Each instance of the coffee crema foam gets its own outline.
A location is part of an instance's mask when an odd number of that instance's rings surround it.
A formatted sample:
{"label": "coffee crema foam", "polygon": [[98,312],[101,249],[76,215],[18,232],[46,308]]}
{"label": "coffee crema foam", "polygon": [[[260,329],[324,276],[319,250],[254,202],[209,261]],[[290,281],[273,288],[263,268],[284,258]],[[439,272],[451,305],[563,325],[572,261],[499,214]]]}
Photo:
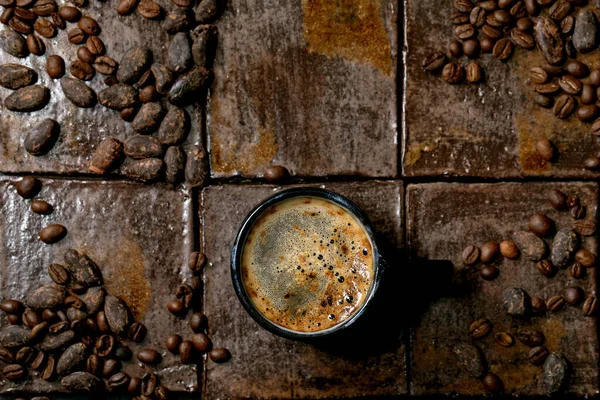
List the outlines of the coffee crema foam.
{"label": "coffee crema foam", "polygon": [[314,197],[303,196],[285,200],[268,208],[253,225],[244,244],[241,263],[242,281],[252,303],[263,316],[275,324],[294,331],[313,332],[328,329],[346,320],[363,305],[371,287],[374,273],[372,247],[370,240],[361,223],[346,209],[330,201]]}

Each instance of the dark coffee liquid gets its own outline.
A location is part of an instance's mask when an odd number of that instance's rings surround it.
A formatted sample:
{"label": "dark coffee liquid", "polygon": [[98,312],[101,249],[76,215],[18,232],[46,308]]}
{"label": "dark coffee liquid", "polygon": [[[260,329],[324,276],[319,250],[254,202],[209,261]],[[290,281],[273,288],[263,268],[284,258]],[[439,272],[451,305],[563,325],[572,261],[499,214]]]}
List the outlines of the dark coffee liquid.
{"label": "dark coffee liquid", "polygon": [[283,327],[294,331],[313,332],[330,328],[346,320],[362,306],[369,292],[374,274],[372,247],[369,237],[360,222],[347,210],[328,200],[312,197],[296,197],[277,204],[266,210],[253,226],[243,247],[242,266],[242,278],[245,289],[257,310],[269,320]]}

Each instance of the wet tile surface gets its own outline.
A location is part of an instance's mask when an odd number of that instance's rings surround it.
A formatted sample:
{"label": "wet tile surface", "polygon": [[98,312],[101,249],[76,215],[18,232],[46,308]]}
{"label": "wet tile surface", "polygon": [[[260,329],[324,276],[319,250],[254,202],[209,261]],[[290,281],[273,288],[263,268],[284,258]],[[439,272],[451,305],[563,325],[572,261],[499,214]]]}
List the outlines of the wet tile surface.
{"label": "wet tile surface", "polygon": [[[497,60],[490,54],[485,54],[474,60],[484,69],[484,81],[480,84],[449,85],[442,80],[439,74],[429,74],[421,68],[423,58],[435,51],[447,52],[447,45],[455,38],[450,16],[453,8],[451,0],[435,3],[413,0],[407,0],[407,39],[406,134],[402,159],[403,171],[406,176],[435,176],[512,177],[535,176],[570,177],[589,177],[598,175],[583,169],[583,161],[595,153],[597,146],[595,137],[590,132],[590,124],[581,123],[574,114],[565,121],[554,117],[552,111],[536,106],[533,101],[535,94],[528,75],[531,68],[542,64],[543,59],[538,50],[516,49],[511,59],[505,63]],[[553,163],[546,162],[536,153],[535,144],[542,137],[552,140],[559,149],[559,159]],[[596,68],[600,65],[596,51],[577,58]],[[457,62],[465,67],[470,61],[465,56]]]}
{"label": "wet tile surface", "polygon": [[215,66],[215,82],[209,99],[208,122],[212,171],[214,177],[244,176],[257,178],[272,163],[284,165],[294,174],[300,176],[356,175],[375,177],[397,177],[396,81],[398,1],[394,0],[295,1],[291,2],[244,0],[234,0],[218,23],[220,41]]}
{"label": "wet tile surface", "polygon": [[[74,28],[77,24],[67,23],[67,29],[59,32],[55,39],[45,40],[46,54],[40,57],[31,55],[24,59],[16,58],[1,50],[0,55],[0,64],[9,63],[23,64],[37,71],[39,83],[48,87],[52,93],[49,104],[42,110],[30,113],[9,112],[0,101],[0,172],[64,174],[89,173],[89,161],[97,145],[105,138],[111,136],[123,141],[135,134],[130,124],[121,119],[118,111],[114,111],[97,104],[94,108],[85,109],[76,107],[64,97],[59,80],[51,79],[45,71],[45,63],[48,55],[57,54],[65,60],[68,76],[70,63],[77,59],[76,53],[78,46],[67,41],[67,30]],[[97,20],[102,29],[99,37],[104,42],[107,55],[119,62],[127,50],[138,45],[146,46],[152,50],[155,61],[166,63],[166,51],[168,47],[169,37],[162,27],[163,21],[154,21],[146,19],[137,13],[126,16],[119,16],[115,10],[116,5],[100,2],[88,2],[88,6],[82,9],[83,14],[88,15]],[[27,132],[45,118],[54,118],[61,126],[61,132],[57,143],[47,155],[39,157],[32,156],[25,149],[23,142]],[[199,142],[202,113],[193,106],[187,107],[191,117],[191,131],[185,146],[186,150],[191,144]],[[95,77],[87,84],[98,93],[105,88],[104,75],[96,73]],[[166,11],[177,7],[168,0],[156,0]],[[0,99],[5,99],[12,91],[0,86]]]}
{"label": "wet tile surface", "polygon": [[[428,304],[424,302],[422,314],[417,317],[411,340],[412,362],[411,366],[412,394],[453,393],[472,395],[484,394],[480,381],[471,377],[459,367],[451,345],[460,340],[470,341],[468,334],[469,325],[478,318],[487,318],[493,323],[493,331],[485,338],[475,341],[485,356],[490,370],[502,378],[507,393],[525,395],[543,395],[542,368],[528,363],[528,347],[520,343],[510,348],[501,347],[494,340],[494,333],[505,331],[515,334],[523,329],[539,329],[544,333],[549,351],[563,353],[572,364],[573,376],[568,392],[579,395],[590,395],[598,393],[598,340],[596,328],[596,318],[584,317],[580,307],[567,306],[564,310],[520,321],[507,315],[502,305],[502,291],[509,287],[521,287],[531,296],[537,296],[546,300],[555,295],[563,294],[567,286],[580,286],[588,296],[597,292],[596,269],[587,269],[588,276],[580,280],[573,279],[566,270],[560,270],[554,278],[548,279],[538,272],[534,263],[521,256],[515,261],[501,258],[495,262],[500,270],[500,276],[494,281],[484,281],[479,275],[480,263],[474,267],[463,266],[461,255],[464,248],[472,244],[480,246],[487,241],[511,240],[513,232],[526,229],[529,217],[536,212],[544,213],[554,220],[559,229],[571,227],[574,222],[568,211],[560,212],[553,209],[545,198],[548,189],[557,188],[568,194],[578,194],[587,208],[587,218],[596,220],[598,187],[592,183],[541,183],[507,184],[431,184],[409,185],[407,189],[407,242],[416,255],[430,259],[450,260],[454,265],[452,280],[435,282],[441,271],[430,271],[427,285],[436,285]],[[592,237],[584,239],[584,247],[597,252],[597,239]]]}
{"label": "wet tile surface", "polygon": [[[166,353],[164,338],[173,331],[187,337],[191,332],[185,321],[173,317],[166,309],[165,303],[174,297],[174,291],[182,281],[189,283],[190,278],[187,267],[187,257],[194,244],[192,208],[191,198],[186,192],[167,189],[161,185],[152,187],[122,182],[74,181],[44,179],[42,192],[37,197],[53,204],[55,212],[47,217],[31,213],[28,201],[18,196],[12,183],[15,179],[0,176],[0,297],[22,299],[27,292],[51,281],[47,273],[48,266],[53,262],[62,263],[65,249],[74,248],[85,252],[101,267],[107,292],[122,298],[128,305],[138,320],[142,321],[148,328],[147,338],[141,344],[129,343],[133,353],[147,347],[154,347],[164,355],[163,361],[156,369],[166,386],[179,391],[199,389],[196,367],[191,365],[181,366],[179,358]],[[46,245],[37,238],[37,231],[51,223],[60,223],[68,228],[68,236],[55,245]],[[20,388],[28,392],[44,392],[60,390],[60,382],[47,382],[29,378]],[[139,377],[149,369],[132,360],[123,370]],[[18,386],[1,379],[0,393],[13,392]],[[5,325],[7,321],[3,313],[1,324]]]}
{"label": "wet tile surface", "polygon": [[[224,364],[206,363],[204,391],[206,398],[322,398],[396,395],[406,392],[404,349],[402,327],[398,325],[396,319],[384,326],[371,325],[371,335],[362,340],[355,338],[348,343],[309,344],[292,341],[275,336],[259,326],[245,311],[234,293],[229,270],[231,246],[238,228],[248,212],[261,201],[281,189],[271,186],[244,186],[229,185],[208,187],[202,193],[204,233],[203,247],[211,264],[205,268],[205,312],[210,320],[209,333],[215,346],[226,346],[232,353],[231,361]],[[403,210],[401,182],[373,182],[366,183],[330,183],[324,187],[348,197],[364,209],[381,236],[380,246],[402,247],[403,230],[401,219]],[[398,269],[399,265],[392,264],[391,268]]]}

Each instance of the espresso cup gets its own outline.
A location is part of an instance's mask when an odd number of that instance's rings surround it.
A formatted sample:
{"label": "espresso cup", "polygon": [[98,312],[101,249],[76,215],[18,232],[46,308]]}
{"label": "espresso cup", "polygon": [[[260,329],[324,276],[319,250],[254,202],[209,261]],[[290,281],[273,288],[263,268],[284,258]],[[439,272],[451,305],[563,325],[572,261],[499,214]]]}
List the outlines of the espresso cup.
{"label": "espresso cup", "polygon": [[252,210],[242,223],[234,242],[231,254],[231,274],[235,291],[244,308],[257,323],[272,333],[289,339],[306,340],[326,337],[347,330],[365,313],[380,284],[385,265],[377,246],[373,227],[364,212],[350,200],[338,194],[324,189],[303,187],[284,190],[265,200]]}

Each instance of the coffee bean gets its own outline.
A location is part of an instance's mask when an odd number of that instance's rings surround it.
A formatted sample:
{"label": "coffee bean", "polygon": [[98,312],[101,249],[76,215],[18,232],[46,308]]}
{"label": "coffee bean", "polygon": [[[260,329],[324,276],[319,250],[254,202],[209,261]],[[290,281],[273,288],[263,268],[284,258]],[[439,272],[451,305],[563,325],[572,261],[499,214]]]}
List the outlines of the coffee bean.
{"label": "coffee bean", "polygon": [[[194,62],[197,66],[208,69],[212,68],[213,61],[215,56],[217,45],[217,40],[218,30],[216,26],[212,25],[200,25],[193,30],[192,35],[193,40],[192,51]],[[440,69],[445,63],[445,57],[442,53],[442,58],[440,63],[441,64],[434,69]]]}
{"label": "coffee bean", "polygon": [[547,236],[553,232],[554,228],[554,222],[544,214],[539,214],[539,213],[531,216],[528,223],[529,230],[541,237]]}
{"label": "coffee bean", "polygon": [[[147,103],[143,105],[133,121],[132,126],[135,131],[144,134],[150,134],[157,131],[166,113],[166,109],[158,102],[153,102],[151,103]],[[161,143],[154,139],[159,147]],[[155,155],[158,156],[162,155],[162,151]],[[127,143],[126,145],[126,154],[127,152]]]}
{"label": "coffee bean", "polygon": [[124,391],[129,387],[130,377],[125,373],[122,372],[115,374],[108,379],[108,386],[111,392],[119,392]]}
{"label": "coffee bean", "polygon": [[[55,358],[52,356],[48,356],[44,366],[40,374],[40,378],[46,381],[52,380],[54,378],[55,366]],[[43,354],[43,351],[39,353]]]}
{"label": "coffee bean", "polygon": [[46,19],[38,18],[34,24],[34,30],[40,35],[47,38],[51,38],[55,36],[56,36],[57,31],[53,24],[48,20]]}
{"label": "coffee bean", "polygon": [[103,358],[110,356],[113,352],[115,348],[115,339],[113,336],[106,334],[99,336],[96,340],[94,347],[94,353]]}
{"label": "coffee bean", "polygon": [[51,78],[56,79],[60,79],[64,75],[65,71],[65,65],[64,61],[60,56],[56,55],[50,55],[46,61],[46,71]]}
{"label": "coffee bean", "polygon": [[33,11],[39,16],[49,16],[54,12],[55,12],[57,8],[56,3],[52,0],[38,0],[34,3],[33,7]]}
{"label": "coffee bean", "polygon": [[70,66],[70,71],[72,75],[78,79],[82,80],[87,81],[91,80],[95,75],[95,71],[91,64],[82,61],[78,59],[72,62]]}
{"label": "coffee bean", "polygon": [[27,370],[23,366],[16,364],[11,364],[3,367],[2,373],[5,379],[12,381],[17,381],[21,380],[25,378],[27,374]]}
{"label": "coffee bean", "polygon": [[98,94],[98,99],[100,103],[106,107],[116,110],[122,110],[126,108],[133,107],[139,104],[139,98],[138,91],[132,86],[124,84],[115,84],[105,89]]}
{"label": "coffee bean", "polygon": [[486,265],[488,266],[483,267],[480,272],[481,277],[485,280],[492,280],[496,279],[499,275],[500,271],[495,266],[491,265]]}
{"label": "coffee bean", "polygon": [[30,338],[32,341],[36,341],[44,336],[48,330],[49,325],[48,322],[44,322],[39,323],[32,327],[31,333],[30,334]]}
{"label": "coffee bean", "polygon": [[4,8],[4,9],[0,15],[0,23],[5,24],[3,25],[8,25],[11,19],[13,18],[15,9],[11,7],[6,7],[8,8]]}
{"label": "coffee bean", "polygon": [[14,354],[12,351],[5,347],[0,347],[0,361],[1,361],[7,364],[11,364],[14,363]]}
{"label": "coffee bean", "polygon": [[209,357],[213,362],[220,363],[225,362],[229,360],[231,356],[228,350],[224,348],[213,348],[209,353]]}
{"label": "coffee bean", "polygon": [[543,69],[539,67],[533,67],[530,71],[530,78],[532,82],[539,84],[543,84],[547,82],[549,78],[549,76],[547,72]]}
{"label": "coffee bean", "polygon": [[569,60],[565,66],[565,70],[575,78],[584,78],[589,75],[590,71],[586,64],[580,61],[576,60]]}
{"label": "coffee bean", "polygon": [[193,6],[194,4],[195,3],[191,0],[171,0],[172,3],[177,6],[180,7],[184,8]]}
{"label": "coffee bean", "polygon": [[574,228],[575,232],[582,236],[593,236],[596,231],[596,222],[590,219],[576,221],[574,221]]}
{"label": "coffee bean", "polygon": [[66,292],[63,287],[47,286],[42,286],[26,295],[26,302],[27,306],[37,310],[48,308],[54,308],[63,304],[66,296]]}
{"label": "coffee bean", "polygon": [[91,393],[100,391],[104,388],[104,384],[102,380],[95,376],[89,373],[85,372],[76,372],[67,376],[61,380],[61,385],[66,389],[73,392],[84,392]]}
{"label": "coffee bean", "polygon": [[[556,148],[552,142],[546,138],[541,138],[536,144],[536,148],[539,155],[545,160],[550,162],[555,160],[557,152]],[[545,232],[547,234],[542,235],[534,231],[539,236],[545,236],[552,231]],[[531,227],[530,225],[530,230],[532,230]]]}
{"label": "coffee bean", "polygon": [[532,364],[537,365],[541,365],[545,361],[549,354],[548,350],[543,346],[536,346],[538,347],[533,347],[529,352],[529,360]]}
{"label": "coffee bean", "polygon": [[578,205],[573,207],[569,209],[571,216],[575,219],[581,219],[585,217],[586,208],[582,205]]}
{"label": "coffee bean", "polygon": [[92,354],[87,358],[86,362],[86,366],[85,368],[86,372],[90,373],[97,376],[101,375],[103,364],[103,360],[96,354]]}
{"label": "coffee bean", "polygon": [[42,229],[39,233],[39,237],[41,241],[47,244],[52,244],[56,243],[66,237],[67,233],[67,229],[63,225],[57,224],[52,224]]}
{"label": "coffee bean", "polygon": [[8,25],[15,31],[21,34],[26,35],[32,32],[33,28],[31,21],[29,21],[22,19],[17,16],[15,16],[10,19]]}
{"label": "coffee bean", "polygon": [[575,95],[580,93],[582,89],[582,85],[581,81],[574,77],[569,75],[562,76],[559,81],[559,84],[563,91],[564,91],[568,94]]}
{"label": "coffee bean", "polygon": [[483,385],[486,392],[490,393],[494,393],[503,392],[504,388],[502,380],[496,375],[490,372],[482,379]]}
{"label": "coffee bean", "polygon": [[65,20],[69,22],[77,22],[81,17],[81,13],[78,8],[72,6],[64,5],[65,6],[61,6],[58,12],[61,17]]}
{"label": "coffee bean", "polygon": [[157,92],[155,87],[151,85],[143,88],[140,92],[140,99],[142,103],[149,103],[156,99],[157,97]]}
{"label": "coffee bean", "polygon": [[132,122],[135,118],[136,115],[139,109],[132,107],[128,108],[126,108],[120,111],[120,115],[121,119],[127,122]]}
{"label": "coffee bean", "polygon": [[116,139],[110,137],[103,140],[99,145],[91,159],[89,167],[90,171],[99,174],[104,174],[116,168],[123,158],[123,144]]}
{"label": "coffee bean", "polygon": [[68,249],[64,254],[64,259],[67,267],[72,275],[73,283],[85,285],[87,287],[99,285],[102,283],[102,275],[97,265],[88,256],[73,249]]}
{"label": "coffee bean", "polygon": [[172,300],[167,303],[167,307],[168,311],[175,315],[181,315],[186,309],[184,306],[183,302],[179,300]]}
{"label": "coffee bean", "polygon": [[68,41],[74,44],[81,44],[85,42],[87,37],[87,35],[81,29],[77,28],[74,28],[68,31]]}
{"label": "coffee bean", "polygon": [[597,87],[598,86],[600,85],[600,69],[595,69],[590,72],[589,79],[590,84]]}
{"label": "coffee bean", "polygon": [[29,53],[25,39],[18,33],[14,31],[8,29],[0,32],[0,48],[9,54],[13,56],[18,58],[22,58],[26,57]]}
{"label": "coffee bean", "polygon": [[470,22],[469,15],[456,11],[451,12],[451,20],[452,24],[457,25],[461,25],[466,24]]}
{"label": "coffee bean", "polygon": [[557,65],[562,63],[565,57],[564,42],[559,28],[554,21],[549,18],[541,17],[537,21],[535,27],[536,41],[543,55],[548,62],[553,65]]}
{"label": "coffee bean", "polygon": [[127,164],[122,171],[128,178],[142,182],[149,182],[158,179],[162,174],[164,165],[162,159],[152,158],[146,158],[148,159],[137,160]]}
{"label": "coffee bean", "polygon": [[88,64],[92,64],[94,62],[95,58],[95,57],[90,51],[87,47],[79,47],[77,51],[77,57],[83,62]]}
{"label": "coffee bean", "polygon": [[157,400],[168,400],[170,397],[170,393],[168,389],[163,386],[159,386],[155,389],[154,394],[154,398]]}
{"label": "coffee bean", "polygon": [[480,65],[476,63],[469,63],[465,69],[466,73],[466,80],[471,83],[476,83],[480,81],[482,79],[483,73],[482,69]]}
{"label": "coffee bean", "polygon": [[209,172],[209,163],[208,156],[202,145],[196,145],[189,150],[186,157],[185,176],[186,182],[189,187],[195,187],[203,185]]}
{"label": "coffee bean", "polygon": [[132,377],[129,382],[127,389],[128,394],[136,395],[140,393],[141,391],[141,386],[142,380],[138,377]]}
{"label": "coffee bean", "polygon": [[104,83],[108,86],[111,86],[118,83],[118,81],[115,76],[108,76],[104,79]]}
{"label": "coffee bean", "polygon": [[42,351],[38,351],[36,356],[31,363],[31,368],[36,371],[43,372],[44,369],[46,365],[47,355]]}
{"label": "coffee bean", "polygon": [[577,16],[572,37],[573,41],[573,44],[577,50],[582,53],[587,53],[592,51],[598,47],[598,25],[596,17],[592,11],[588,9],[582,9]]}
{"label": "coffee bean", "polygon": [[9,64],[0,65],[0,85],[9,89],[15,90],[36,83],[38,76],[35,70],[19,64],[7,63]]}
{"label": "coffee bean", "polygon": [[193,64],[193,59],[189,37],[186,33],[178,32],[172,39],[169,45],[167,53],[168,66],[173,71],[179,73],[185,72],[191,68]]}
{"label": "coffee bean", "polygon": [[45,201],[39,200],[33,200],[31,203],[30,207],[33,212],[39,214],[44,215],[48,215],[52,213],[53,211],[53,206]]}
{"label": "coffee bean", "polygon": [[40,85],[31,85],[19,89],[5,98],[4,104],[6,108],[12,111],[25,112],[37,111],[45,107],[48,103],[50,99],[50,92],[47,87]]}
{"label": "coffee bean", "polygon": [[153,1],[149,0],[142,0],[138,5],[138,11],[144,18],[151,19],[160,19],[163,15],[163,10],[161,6],[157,3]]}
{"label": "coffee bean", "polygon": [[103,364],[102,371],[102,375],[104,378],[108,378],[117,373],[121,370],[121,366],[122,368],[121,362],[115,359],[106,359]]}
{"label": "coffee bean", "polygon": [[539,94],[534,99],[535,103],[544,108],[551,108],[553,105],[553,99],[547,96],[546,96]]}
{"label": "coffee bean", "polygon": [[33,328],[34,327],[42,322],[42,318],[41,318],[39,313],[34,310],[30,308],[27,308],[23,313],[22,317],[23,319],[23,323],[29,327],[29,328]]}
{"label": "coffee bean", "polygon": [[8,314],[7,317],[9,324],[14,325],[21,325],[22,321],[21,322],[21,317],[20,315]]}
{"label": "coffee bean", "polygon": [[137,343],[139,343],[143,341],[146,335],[147,331],[146,327],[141,323],[137,322],[133,323],[129,330],[129,335],[128,335],[131,340]]}
{"label": "coffee bean", "polygon": [[180,360],[182,364],[189,364],[193,363],[193,352],[194,348],[191,341],[186,340],[180,343],[179,350]]}
{"label": "coffee bean", "polygon": [[589,105],[581,105],[577,111],[577,116],[580,121],[587,122],[594,120],[598,115],[600,111],[600,110],[596,104],[591,104]]}
{"label": "coffee bean", "polygon": [[579,238],[575,232],[567,228],[565,228],[558,231],[554,238],[550,260],[552,261],[552,264],[559,268],[566,268],[572,259],[574,254],[580,243]]}
{"label": "coffee bean", "polygon": [[495,341],[499,344],[504,347],[509,347],[513,346],[515,342],[514,337],[510,334],[506,332],[500,332],[495,335]]}
{"label": "coffee bean", "polygon": [[461,25],[457,25],[455,29],[455,35],[461,40],[466,40],[475,36],[476,32],[476,31],[473,25],[469,24],[463,24]]}
{"label": "coffee bean", "polygon": [[62,321],[51,324],[49,328],[49,332],[52,334],[57,334],[65,331],[69,328],[69,324],[70,325],[68,321]]}
{"label": "coffee bean", "polygon": [[470,12],[473,8],[473,3],[469,0],[454,0],[453,2],[454,8],[460,12],[465,13],[466,13]]}
{"label": "coffee bean", "polygon": [[160,353],[153,349],[149,348],[139,351],[137,357],[139,361],[144,363],[146,364],[155,365],[161,362],[161,357]]}
{"label": "coffee bean", "polygon": [[38,194],[41,189],[42,185],[40,181],[36,178],[31,176],[27,176],[22,179],[14,184],[18,194],[25,199],[30,199],[34,197]]}
{"label": "coffee bean", "polygon": [[24,366],[30,365],[33,361],[37,355],[38,350],[32,347],[27,346],[22,348],[16,353],[16,354],[15,358],[16,362]]}
{"label": "coffee bean", "polygon": [[207,323],[207,319],[205,315],[201,313],[197,312],[196,312],[191,315],[189,322],[191,328],[194,333],[199,333],[206,329]]}
{"label": "coffee bean", "polygon": [[543,381],[547,391],[551,394],[561,391],[568,382],[570,374],[570,369],[568,361],[562,354],[557,353],[548,354],[543,367]]}
{"label": "coffee bean", "polygon": [[565,299],[561,296],[554,296],[547,301],[547,308],[548,310],[554,312],[559,311],[564,307],[566,303]]}
{"label": "coffee bean", "polygon": [[12,299],[8,299],[10,300],[3,300],[0,304],[0,310],[10,314],[20,314],[23,310],[23,304],[19,301]]}
{"label": "coffee bean", "polygon": [[533,29],[533,25],[532,21],[529,18],[525,17],[517,20],[516,24],[516,28],[524,32],[529,32]]}
{"label": "coffee bean", "polygon": [[108,294],[105,299],[104,313],[109,326],[112,332],[119,336],[122,336],[126,334],[131,322],[131,319],[129,311],[126,305],[121,300],[116,297]]}
{"label": "coffee bean", "polygon": [[496,1],[494,0],[487,0],[489,1],[485,1],[478,3],[478,7],[479,7],[488,12],[490,12],[495,11],[498,7],[498,5]]}
{"label": "coffee bean", "polygon": [[486,336],[491,330],[492,326],[489,320],[484,318],[474,321],[469,327],[469,332],[470,336],[474,339],[479,339]]}
{"label": "coffee bean", "polygon": [[544,313],[546,310],[546,304],[544,300],[538,297],[535,297],[531,298],[531,303],[532,311],[535,313]]}
{"label": "coffee bean", "polygon": [[58,264],[51,264],[48,269],[48,273],[51,279],[56,283],[63,286],[67,284],[70,280],[70,273],[62,265]]}
{"label": "coffee bean", "polygon": [[564,0],[559,0],[550,7],[549,12],[549,17],[557,21],[560,21],[566,17],[571,11],[572,7],[570,3]]}
{"label": "coffee bean", "polygon": [[509,37],[512,42],[519,47],[527,49],[531,49],[535,47],[535,40],[533,36],[526,32],[522,31],[518,29],[512,29]]}
{"label": "coffee bean", "polygon": [[586,299],[583,304],[582,309],[584,315],[587,316],[593,316],[596,314],[598,306],[596,296],[592,295],[587,298]]}
{"label": "coffee bean", "polygon": [[531,347],[535,347],[540,345],[544,343],[545,339],[544,335],[541,331],[537,330],[521,330],[518,336],[520,341],[527,346]]}
{"label": "coffee bean", "polygon": [[550,83],[536,85],[534,89],[536,92],[544,95],[548,95],[557,93],[561,91],[560,85],[558,83],[554,82],[548,82]]}
{"label": "coffee bean", "polygon": [[139,0],[120,0],[116,8],[118,14],[123,15],[127,15],[133,12],[136,8],[138,4]]}
{"label": "coffee bean", "polygon": [[510,315],[518,317],[522,317],[529,313],[530,305],[530,299],[527,293],[522,289],[512,287],[514,288],[508,288],[503,291],[503,305],[507,313]]}
{"label": "coffee bean", "polygon": [[183,178],[184,169],[185,165],[185,154],[181,148],[177,146],[172,146],[167,149],[164,159],[165,169],[165,177],[168,182],[174,184],[180,182]]}
{"label": "coffee bean", "polygon": [[56,371],[58,375],[67,375],[78,370],[83,362],[84,362],[87,349],[83,343],[75,343],[67,348],[64,353],[60,357],[56,366]]}
{"label": "coffee bean", "polygon": [[482,262],[486,264],[492,262],[496,258],[499,253],[500,249],[498,242],[491,241],[484,244],[481,248],[481,253],[480,257]]}
{"label": "coffee bean", "polygon": [[118,65],[116,61],[109,57],[105,56],[99,56],[94,62],[93,67],[96,71],[104,75],[110,75],[114,74],[117,69]]}
{"label": "coffee bean", "polygon": [[548,199],[550,203],[555,209],[559,210],[563,210],[567,208],[567,197],[564,193],[557,189],[553,189],[548,192]]}
{"label": "coffee bean", "polygon": [[485,24],[486,20],[486,11],[480,7],[474,7],[471,11],[469,17],[469,22],[473,25],[477,27],[481,27]]}
{"label": "coffee bean", "polygon": [[78,24],[79,29],[81,29],[85,34],[93,36],[97,36],[100,32],[100,27],[96,21],[92,18],[87,16],[84,16],[79,19]]}
{"label": "coffee bean", "polygon": [[579,249],[575,254],[575,260],[584,267],[587,268],[595,267],[596,261],[596,255],[585,249]]}
{"label": "coffee bean", "polygon": [[182,339],[179,335],[175,334],[170,334],[166,339],[166,346],[167,348],[171,353],[175,353],[179,351],[179,347],[182,341]]}
{"label": "coffee bean", "polygon": [[595,103],[597,99],[597,95],[596,90],[593,85],[588,84],[584,84],[582,87],[581,96],[581,102],[584,104],[593,104]]}
{"label": "coffee bean", "polygon": [[537,270],[543,275],[547,277],[548,278],[552,278],[556,274],[556,270],[550,260],[544,259],[546,260],[540,260],[536,265]]}
{"label": "coffee bean", "polygon": [[565,292],[564,297],[566,302],[570,305],[575,306],[579,304],[582,300],[583,298],[583,290],[579,287],[570,287],[565,290]]}
{"label": "coffee bean", "polygon": [[575,109],[576,105],[576,100],[571,96],[565,94],[560,96],[557,100],[554,107],[553,111],[555,116],[562,119],[566,119],[572,114]]}

